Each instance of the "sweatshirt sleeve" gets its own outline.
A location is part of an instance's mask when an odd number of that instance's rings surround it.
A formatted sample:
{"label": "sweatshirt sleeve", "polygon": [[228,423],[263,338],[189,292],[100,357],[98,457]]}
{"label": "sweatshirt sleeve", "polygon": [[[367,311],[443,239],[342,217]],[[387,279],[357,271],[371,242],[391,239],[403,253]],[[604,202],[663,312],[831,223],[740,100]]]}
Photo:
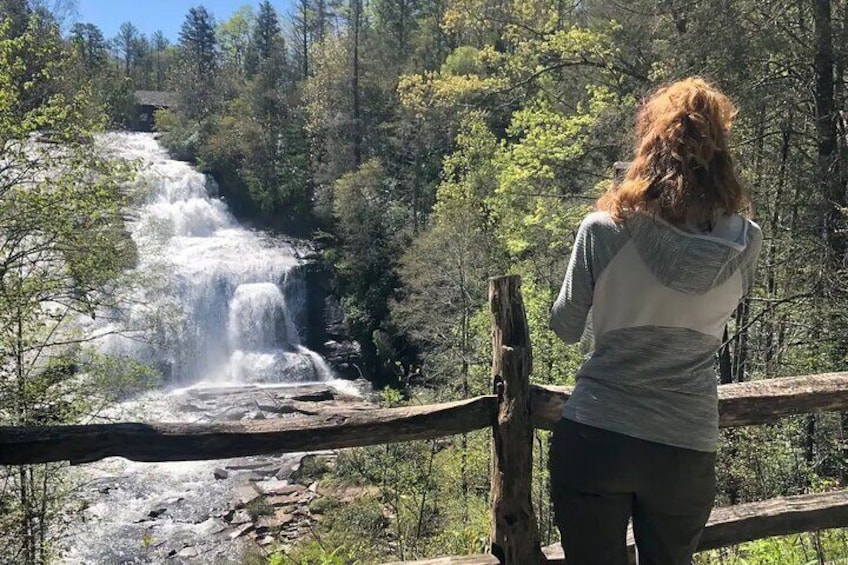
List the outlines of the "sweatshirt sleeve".
{"label": "sweatshirt sleeve", "polygon": [[588,313],[592,305],[595,280],[593,269],[593,251],[592,224],[589,220],[591,216],[582,222],[578,230],[563,284],[551,311],[550,328],[566,343],[579,343],[584,330]]}
{"label": "sweatshirt sleeve", "polygon": [[755,282],[755,278],[758,261],[763,241],[763,235],[760,227],[749,219],[749,239],[748,244],[741,267],[744,284],[744,294],[747,295],[751,293]]}

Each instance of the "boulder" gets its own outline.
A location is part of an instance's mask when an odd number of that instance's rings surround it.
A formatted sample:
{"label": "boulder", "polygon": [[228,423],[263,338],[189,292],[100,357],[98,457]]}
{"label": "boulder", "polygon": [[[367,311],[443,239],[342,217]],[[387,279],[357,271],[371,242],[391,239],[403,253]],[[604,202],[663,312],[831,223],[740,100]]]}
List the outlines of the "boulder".
{"label": "boulder", "polygon": [[233,492],[234,496],[234,505],[237,507],[241,507],[245,506],[262,495],[250,484],[244,484],[235,488]]}
{"label": "boulder", "polygon": [[177,554],[178,557],[185,558],[189,558],[196,557],[200,554],[197,549],[193,547],[186,547]]}
{"label": "boulder", "polygon": [[283,527],[294,521],[295,517],[291,514],[279,512],[272,516],[263,516],[258,519],[255,527],[257,534],[261,535],[270,532],[274,532],[278,531]]}
{"label": "boulder", "polygon": [[274,507],[292,507],[302,502],[301,495],[297,493],[286,495],[270,496],[265,499],[266,503]]}
{"label": "boulder", "polygon": [[333,392],[328,388],[321,390],[317,390],[313,392],[307,392],[290,397],[292,401],[311,402],[318,402],[334,400],[335,396]]}
{"label": "boulder", "polygon": [[304,486],[313,484],[316,480],[330,471],[335,464],[337,457],[336,453],[323,454],[325,453],[312,453],[302,457],[298,465],[292,472],[290,476],[291,480],[304,485]]}
{"label": "boulder", "polygon": [[319,352],[323,355],[327,363],[341,378],[354,379],[361,377],[360,372],[357,367],[362,364],[362,351],[359,343],[352,340],[339,341],[331,340],[327,340]]}
{"label": "boulder", "polygon": [[278,496],[289,495],[297,493],[301,493],[306,490],[302,485],[296,484],[289,484],[288,481],[275,479],[256,482],[255,485],[256,489],[262,494],[268,496]]}
{"label": "boulder", "polygon": [[233,512],[231,517],[229,519],[230,524],[235,525],[239,525],[247,523],[254,521],[253,520],[250,514],[245,509],[241,509]]}
{"label": "boulder", "polygon": [[235,539],[244,535],[253,530],[254,526],[252,523],[246,523],[236,528],[227,535],[231,539]]}
{"label": "boulder", "polygon": [[234,407],[229,409],[223,414],[221,419],[224,419],[230,421],[236,421],[244,419],[248,413],[244,408]]}

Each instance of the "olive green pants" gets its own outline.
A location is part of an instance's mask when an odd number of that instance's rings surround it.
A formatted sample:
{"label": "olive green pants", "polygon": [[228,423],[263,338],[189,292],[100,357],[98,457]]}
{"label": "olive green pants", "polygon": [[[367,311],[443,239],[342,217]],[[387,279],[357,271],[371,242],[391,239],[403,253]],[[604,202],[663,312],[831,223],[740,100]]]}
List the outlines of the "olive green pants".
{"label": "olive green pants", "polygon": [[562,419],[555,428],[551,443],[550,461],[552,501],[568,565],[627,565],[626,536],[628,522],[632,519],[640,565],[689,565],[710,514],[715,496],[715,453],[700,452],[647,441]]}

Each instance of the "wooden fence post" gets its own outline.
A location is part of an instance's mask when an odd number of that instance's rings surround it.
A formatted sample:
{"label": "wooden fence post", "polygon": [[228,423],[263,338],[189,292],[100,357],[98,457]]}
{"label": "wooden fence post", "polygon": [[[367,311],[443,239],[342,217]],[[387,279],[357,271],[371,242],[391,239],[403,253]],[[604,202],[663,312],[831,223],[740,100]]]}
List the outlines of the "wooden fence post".
{"label": "wooden fence post", "polygon": [[528,565],[542,562],[543,557],[540,546],[540,538],[531,500],[533,428],[530,417],[529,377],[532,366],[531,345],[520,288],[521,280],[518,275],[493,278],[489,282],[489,299],[491,312],[493,355],[492,368],[493,384],[499,400],[498,419],[493,431],[491,502],[491,531],[492,553],[505,565]]}

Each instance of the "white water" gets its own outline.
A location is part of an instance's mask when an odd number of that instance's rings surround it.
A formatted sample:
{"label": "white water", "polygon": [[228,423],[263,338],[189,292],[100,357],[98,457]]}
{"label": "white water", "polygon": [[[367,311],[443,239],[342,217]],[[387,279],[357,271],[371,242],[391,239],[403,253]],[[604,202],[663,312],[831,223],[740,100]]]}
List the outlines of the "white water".
{"label": "white water", "polygon": [[[184,162],[173,161],[150,134],[113,133],[102,138],[102,145],[117,156],[141,162],[138,189],[145,197],[130,230],[139,252],[138,289],[132,305],[111,322],[96,329],[102,333],[119,332],[102,338],[105,353],[128,356],[157,365],[170,375],[170,382],[187,385],[200,382],[226,384],[251,382],[274,383],[315,382],[331,380],[333,374],[320,357],[302,346],[297,321],[304,306],[304,286],[299,276],[300,250],[292,243],[275,240],[239,226],[222,201],[209,195],[211,181]],[[138,333],[130,339],[125,334],[127,329]]]}
{"label": "white water", "polygon": [[[130,231],[140,253],[125,307],[98,317],[87,330],[100,336],[99,347],[105,353],[130,357],[158,366],[166,375],[166,387],[106,409],[103,416],[124,421],[209,421],[230,418],[233,408],[226,404],[226,393],[213,409],[185,411],[183,403],[192,390],[243,388],[247,390],[267,390],[319,381],[344,394],[357,393],[350,383],[332,380],[334,376],[322,358],[302,345],[299,323],[304,313],[306,288],[299,272],[303,244],[282,241],[239,226],[222,201],[214,197],[216,187],[188,164],[172,160],[150,134],[111,133],[100,140],[102,146],[117,156],[141,162],[137,186],[143,204],[135,209]],[[83,510],[73,514],[66,543],[61,543],[64,563],[157,563],[162,562],[239,563],[243,539],[230,540],[221,517],[230,504],[233,487],[246,479],[233,472],[228,480],[215,480],[212,471],[228,462],[136,463],[119,458],[110,458],[81,468]],[[297,458],[250,458],[254,461],[268,461],[287,469]],[[190,547],[199,549],[201,556],[185,560],[171,553]],[[161,507],[168,511],[152,519],[150,513]]]}

